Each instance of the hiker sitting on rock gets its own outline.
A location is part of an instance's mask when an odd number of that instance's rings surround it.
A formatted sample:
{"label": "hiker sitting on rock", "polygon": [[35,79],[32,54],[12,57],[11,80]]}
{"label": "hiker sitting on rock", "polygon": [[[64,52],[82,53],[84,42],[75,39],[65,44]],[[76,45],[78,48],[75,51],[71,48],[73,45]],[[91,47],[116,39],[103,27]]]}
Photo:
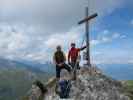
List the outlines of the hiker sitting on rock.
{"label": "hiker sitting on rock", "polygon": [[80,55],[79,56],[80,51],[84,50],[87,46],[85,46],[81,48],[76,48],[76,44],[75,43],[71,43],[71,49],[69,50],[68,57],[68,62],[72,67],[73,69],[75,66],[75,64],[78,69],[79,69],[79,67]]}
{"label": "hiker sitting on rock", "polygon": [[55,65],[56,65],[56,74],[57,82],[60,78],[60,73],[62,69],[65,69],[69,72],[71,72],[71,68],[64,62],[66,62],[66,58],[64,53],[61,49],[61,46],[57,46],[57,50],[54,54],[54,57],[53,57]]}

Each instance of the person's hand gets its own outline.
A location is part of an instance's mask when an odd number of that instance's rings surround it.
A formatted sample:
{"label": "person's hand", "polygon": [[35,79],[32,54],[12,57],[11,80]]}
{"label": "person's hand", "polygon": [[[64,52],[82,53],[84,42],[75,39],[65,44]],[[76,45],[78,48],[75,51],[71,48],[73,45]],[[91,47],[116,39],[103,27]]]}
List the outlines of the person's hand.
{"label": "person's hand", "polygon": [[68,64],[71,65],[70,61],[68,61]]}
{"label": "person's hand", "polygon": [[62,67],[63,64],[61,63],[57,65],[60,67]]}

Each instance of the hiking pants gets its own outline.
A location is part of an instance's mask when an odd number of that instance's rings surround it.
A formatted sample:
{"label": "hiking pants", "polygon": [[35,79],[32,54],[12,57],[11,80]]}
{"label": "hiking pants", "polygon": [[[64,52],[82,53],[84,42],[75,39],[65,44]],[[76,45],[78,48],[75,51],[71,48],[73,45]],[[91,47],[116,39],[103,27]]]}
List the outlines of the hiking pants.
{"label": "hiking pants", "polygon": [[60,73],[62,69],[65,69],[69,72],[71,72],[71,68],[66,64],[65,63],[61,66],[56,65],[56,78],[60,78]]}
{"label": "hiking pants", "polygon": [[76,80],[77,69],[80,69],[79,64],[79,62],[74,61],[73,60],[70,64],[73,70],[73,79]]}
{"label": "hiking pants", "polygon": [[70,64],[73,70],[75,66],[77,68],[75,69],[80,69],[79,64],[79,62],[74,61],[73,60]]}

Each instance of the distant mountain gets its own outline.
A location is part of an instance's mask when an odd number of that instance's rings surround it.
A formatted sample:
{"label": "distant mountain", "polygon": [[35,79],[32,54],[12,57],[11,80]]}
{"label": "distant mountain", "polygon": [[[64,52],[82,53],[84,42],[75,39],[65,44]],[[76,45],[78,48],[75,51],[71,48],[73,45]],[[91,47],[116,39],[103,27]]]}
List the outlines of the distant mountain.
{"label": "distant mountain", "polygon": [[[25,94],[30,87],[32,83],[36,80],[41,80],[43,82],[47,81],[52,75],[52,74],[46,72],[48,71],[44,70],[40,70],[42,69],[38,67],[37,65],[24,63],[18,61],[14,61],[6,59],[0,58],[0,100],[19,100],[19,97],[23,95],[25,95]],[[33,65],[35,66],[32,66]]]}
{"label": "distant mountain", "polygon": [[53,63],[46,61],[48,62],[42,63],[37,62],[33,61],[21,60],[17,61],[17,62],[25,64],[32,67],[33,68],[38,69],[45,72],[52,74],[55,74],[55,65],[54,67]]}
{"label": "distant mountain", "polygon": [[99,64],[98,66],[106,75],[110,76],[115,79],[122,80],[133,80],[133,64]]}

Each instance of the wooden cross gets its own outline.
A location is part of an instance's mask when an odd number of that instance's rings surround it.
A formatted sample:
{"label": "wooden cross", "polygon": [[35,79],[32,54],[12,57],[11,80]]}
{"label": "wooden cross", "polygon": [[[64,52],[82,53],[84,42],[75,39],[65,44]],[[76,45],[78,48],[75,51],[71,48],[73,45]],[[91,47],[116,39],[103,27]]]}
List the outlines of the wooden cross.
{"label": "wooden cross", "polygon": [[90,41],[89,36],[90,38],[89,33],[89,22],[92,18],[93,19],[99,15],[96,13],[92,15],[88,16],[88,7],[86,7],[85,11],[86,15],[84,19],[78,22],[78,24],[81,24],[86,23],[85,27],[86,33],[86,41],[87,49],[86,54],[87,52],[86,58],[88,67],[89,66],[91,66],[90,57]]}

